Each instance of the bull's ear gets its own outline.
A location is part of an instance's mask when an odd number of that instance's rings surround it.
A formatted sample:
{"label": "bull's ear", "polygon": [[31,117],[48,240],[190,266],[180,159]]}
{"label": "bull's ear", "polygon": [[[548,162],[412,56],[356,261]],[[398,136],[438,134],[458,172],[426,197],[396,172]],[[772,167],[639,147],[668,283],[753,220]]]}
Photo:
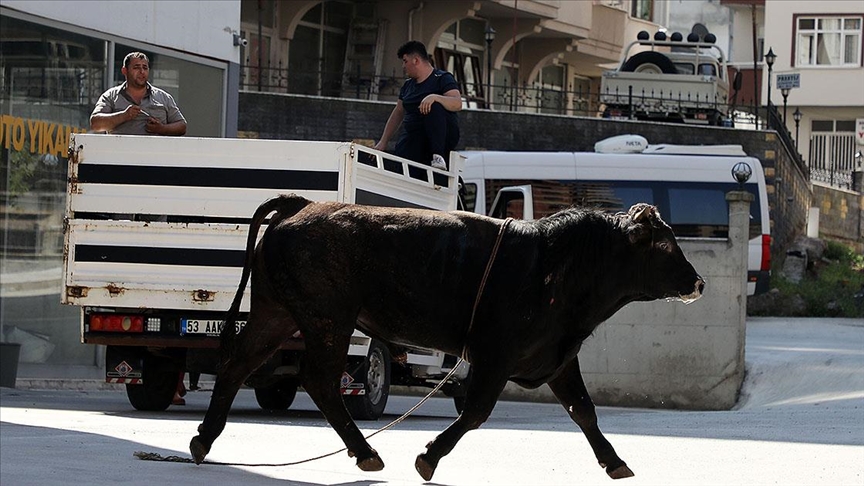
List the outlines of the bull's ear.
{"label": "bull's ear", "polygon": [[634,224],[651,224],[659,218],[656,207],[645,203],[638,203],[640,204],[633,205],[628,212],[630,216],[631,220]]}

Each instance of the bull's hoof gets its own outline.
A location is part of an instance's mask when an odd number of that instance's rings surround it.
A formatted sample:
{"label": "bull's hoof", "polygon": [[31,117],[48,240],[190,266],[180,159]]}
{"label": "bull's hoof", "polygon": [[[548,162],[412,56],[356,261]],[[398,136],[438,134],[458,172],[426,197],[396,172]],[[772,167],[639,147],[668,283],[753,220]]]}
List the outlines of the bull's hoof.
{"label": "bull's hoof", "polygon": [[425,481],[431,481],[437,465],[430,462],[427,458],[427,454],[419,454],[415,461],[415,467],[417,471],[420,475]]}
{"label": "bull's hoof", "polygon": [[384,463],[377,454],[374,456],[357,460],[357,467],[364,471],[368,472],[379,471],[384,468]]}
{"label": "bull's hoof", "polygon": [[200,465],[209,451],[209,448],[204,446],[204,444],[200,441],[198,435],[191,440],[190,445],[190,451],[193,459],[195,463]]}
{"label": "bull's hoof", "polygon": [[615,479],[619,479],[631,477],[636,476],[632,471],[626,464],[622,464],[613,470],[608,469],[606,471],[610,478]]}

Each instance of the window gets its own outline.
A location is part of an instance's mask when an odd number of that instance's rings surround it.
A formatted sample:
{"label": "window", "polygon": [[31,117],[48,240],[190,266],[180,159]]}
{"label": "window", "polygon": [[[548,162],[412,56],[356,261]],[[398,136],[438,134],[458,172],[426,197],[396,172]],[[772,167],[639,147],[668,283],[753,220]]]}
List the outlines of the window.
{"label": "window", "polygon": [[862,16],[851,16],[847,17],[837,16],[835,17],[798,17],[796,24],[796,50],[795,65],[800,66],[861,66]]}
{"label": "window", "polygon": [[653,0],[631,0],[631,15],[632,17],[650,21],[652,20]]}
{"label": "window", "polygon": [[458,21],[451,24],[441,36],[433,54],[435,67],[450,72],[459,84],[465,107],[475,108],[483,105],[485,101],[485,82],[486,66],[480,62],[486,59],[486,46],[484,35],[486,24],[485,20],[471,18]]}

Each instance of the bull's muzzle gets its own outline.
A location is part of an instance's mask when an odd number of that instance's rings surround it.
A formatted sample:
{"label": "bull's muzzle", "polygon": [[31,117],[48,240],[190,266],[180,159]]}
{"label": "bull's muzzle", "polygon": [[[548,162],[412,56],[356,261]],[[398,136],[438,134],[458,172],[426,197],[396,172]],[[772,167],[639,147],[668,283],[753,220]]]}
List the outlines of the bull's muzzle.
{"label": "bull's muzzle", "polygon": [[679,295],[680,300],[686,304],[689,304],[699,299],[702,295],[706,284],[703,278],[697,275],[697,279],[695,283],[693,292],[687,295]]}

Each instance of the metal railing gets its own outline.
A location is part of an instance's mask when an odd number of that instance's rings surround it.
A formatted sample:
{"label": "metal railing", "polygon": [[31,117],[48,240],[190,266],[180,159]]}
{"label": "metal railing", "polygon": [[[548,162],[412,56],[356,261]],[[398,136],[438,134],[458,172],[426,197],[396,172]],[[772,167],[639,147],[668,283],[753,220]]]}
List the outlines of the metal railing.
{"label": "metal railing", "polygon": [[773,103],[768,106],[767,113],[768,127],[776,131],[782,143],[786,148],[788,153],[792,156],[794,162],[805,176],[809,174],[809,169],[804,161],[792,136],[782,118],[776,106]]}
{"label": "metal railing", "polygon": [[[731,108],[725,99],[704,98],[699,100],[684,93],[670,92],[634,92],[620,93],[586,89],[582,86],[554,87],[535,83],[529,84],[495,83],[488,87],[485,83],[463,83],[462,90],[467,107],[507,111],[589,117],[614,116],[631,119],[648,119],[645,113],[649,108],[652,113],[669,113],[668,119],[674,119],[686,106],[691,110],[699,110],[725,112]],[[396,73],[389,75],[375,75],[358,71],[350,74],[341,72],[289,70],[280,66],[267,68],[241,67],[240,89],[253,91],[312,95],[370,100],[381,99],[395,100],[406,78]],[[747,101],[738,102],[736,109],[753,112],[755,108],[751,99],[748,105]],[[611,113],[605,109],[608,102],[626,108]],[[719,121],[706,119],[700,121],[706,123]]]}
{"label": "metal railing", "polygon": [[856,145],[854,133],[817,133],[811,135],[809,155],[809,168],[811,180],[829,184],[835,187],[852,189],[852,175],[853,171],[862,169],[857,165],[861,163],[854,156],[859,149]]}

